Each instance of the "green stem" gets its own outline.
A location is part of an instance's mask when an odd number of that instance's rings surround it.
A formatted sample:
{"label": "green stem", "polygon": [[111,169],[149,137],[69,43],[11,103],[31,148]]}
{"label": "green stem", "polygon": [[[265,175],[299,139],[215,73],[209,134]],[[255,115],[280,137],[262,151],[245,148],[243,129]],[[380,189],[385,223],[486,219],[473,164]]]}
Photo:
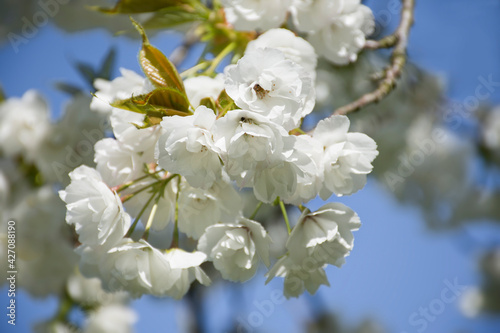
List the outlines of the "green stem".
{"label": "green stem", "polygon": [[179,206],[178,202],[181,189],[181,178],[179,175],[178,182],[178,187],[176,195],[175,209],[174,226],[173,237],[172,242],[170,247],[173,248],[178,247],[179,241],[178,219],[179,211]]}
{"label": "green stem", "polygon": [[157,170],[157,171],[150,173],[147,174],[141,177],[129,182],[112,188],[112,190],[118,193],[126,189],[140,181],[156,174],[165,170]]}
{"label": "green stem", "polygon": [[122,203],[125,203],[136,195],[151,187],[156,185],[164,181],[163,179],[162,179],[148,185],[138,190],[122,197]]}
{"label": "green stem", "polygon": [[154,192],[143,207],[135,219],[133,223],[127,232],[125,236],[126,237],[130,237],[134,230],[138,222],[145,211],[157,193],[155,192]]}
{"label": "green stem", "polygon": [[224,58],[236,48],[236,44],[237,43],[233,42],[229,44],[217,55],[217,57],[213,59],[211,64],[209,68],[204,72],[208,75],[213,74],[220,63]]}
{"label": "green stem", "polygon": [[259,202],[256,207],[252,214],[249,218],[251,220],[253,220],[257,214],[263,203],[264,202]]}
{"label": "green stem", "polygon": [[161,194],[159,192],[155,202],[155,203],[153,206],[146,225],[144,234],[142,238],[146,240],[147,240],[149,236],[149,232],[153,222],[158,206],[159,199],[161,198]]}
{"label": "green stem", "polygon": [[291,232],[291,228],[290,226],[288,217],[285,206],[282,200],[280,200],[279,203],[284,219],[287,227],[288,234],[292,233]]}
{"label": "green stem", "polygon": [[195,74],[200,70],[203,70],[209,66],[210,62],[211,61],[204,61],[188,69],[180,74],[180,76],[183,80],[184,79],[191,76]]}

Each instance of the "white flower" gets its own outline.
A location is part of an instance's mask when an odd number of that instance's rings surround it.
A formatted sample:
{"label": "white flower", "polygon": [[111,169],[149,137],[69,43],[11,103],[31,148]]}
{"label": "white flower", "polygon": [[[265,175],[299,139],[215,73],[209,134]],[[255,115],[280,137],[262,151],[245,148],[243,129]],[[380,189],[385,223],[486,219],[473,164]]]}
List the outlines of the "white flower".
{"label": "white flower", "polygon": [[207,97],[211,97],[216,100],[224,88],[224,76],[220,74],[213,78],[206,76],[200,76],[189,78],[184,81],[184,86],[189,100],[191,105],[195,108],[199,106],[201,100]]}
{"label": "white flower", "polygon": [[119,196],[111,190],[103,181],[99,173],[94,169],[84,166],[80,166],[70,173],[71,183],[63,190],[59,192],[61,198],[67,205],[67,209],[66,220],[68,224],[75,225],[76,232],[78,233],[80,242],[87,245],[94,246],[114,245],[125,235],[130,225],[131,218],[124,210]]}
{"label": "white flower", "polygon": [[154,147],[163,131],[161,127],[157,125],[144,128],[137,128],[137,126],[144,126],[144,115],[142,114],[120,109],[113,109],[110,118],[111,126],[116,139],[133,151],[137,153],[150,152]]}
{"label": "white flower", "polygon": [[162,287],[166,274],[171,270],[168,264],[164,259],[162,253],[158,250],[152,247],[145,241],[141,239],[138,243],[129,238],[124,238],[111,249],[105,249],[101,247],[91,247],[84,245],[77,248],[76,252],[81,256],[80,261],[80,270],[83,275],[88,278],[97,277],[101,279],[103,289],[110,292],[126,290],[134,297],[144,294],[153,293],[153,284],[156,288],[154,291],[165,291],[160,289],[160,284]]}
{"label": "white flower", "polygon": [[200,252],[189,253],[179,249],[172,249],[166,252],[158,250],[142,239],[137,242],[125,237],[117,246],[106,251],[101,249],[94,249],[82,246],[77,249],[81,256],[80,267],[81,273],[88,277],[99,277],[102,281],[104,289],[110,291],[126,290],[133,296],[139,296],[143,294],[152,294],[158,296],[168,296],[179,299],[186,293],[190,285],[195,278],[205,285],[209,284],[210,280],[199,266],[206,259],[206,255]]}
{"label": "white flower", "polygon": [[95,144],[95,155],[94,160],[96,164],[96,168],[102,177],[103,180],[110,186],[116,186],[138,178],[144,174],[144,164],[154,162],[153,155],[155,151],[151,148],[149,152],[135,152],[117,140],[110,138],[106,138],[99,141]]}
{"label": "white flower", "polygon": [[270,238],[265,230],[260,223],[250,220],[242,218],[238,224],[218,224],[208,227],[198,243],[198,249],[208,255],[209,260],[212,260],[216,269],[220,271],[224,279],[243,282],[249,279],[255,274],[258,264],[258,257],[260,257],[267,267],[270,265],[269,258],[269,248]]}
{"label": "white flower", "polygon": [[241,215],[242,201],[239,194],[232,185],[221,180],[214,183],[212,187],[206,190],[189,186],[187,183],[183,183],[179,197],[179,205],[178,226],[180,231],[185,233],[190,237],[197,239],[202,235],[208,226],[221,222],[225,223],[234,222],[237,217]]}
{"label": "white flower", "polygon": [[227,21],[233,25],[236,30],[266,30],[279,27],[285,20],[290,2],[290,0],[268,0],[264,1],[258,0],[222,0]]}
{"label": "white flower", "polygon": [[127,99],[135,95],[145,94],[153,90],[153,87],[149,80],[133,71],[124,68],[120,68],[120,72],[123,76],[118,77],[111,81],[99,78],[95,80],[94,85],[97,90],[91,104],[91,109],[109,115],[114,108],[109,104],[118,100]]}
{"label": "white flower", "polygon": [[254,179],[254,194],[259,200],[267,203],[271,203],[278,197],[285,202],[299,205],[316,197],[322,185],[322,166],[321,162],[322,152],[322,148],[319,142],[306,135],[299,136],[289,136],[284,138],[285,146],[283,152],[283,159],[270,165],[260,164],[257,165]]}
{"label": "white flower", "polygon": [[186,293],[188,291],[191,284],[195,279],[203,285],[208,286],[211,282],[209,278],[199,266],[205,261],[207,256],[203,253],[199,251],[192,252],[187,252],[181,249],[175,248],[168,250],[164,256],[170,265],[172,271],[165,278],[172,282],[172,285],[167,292],[167,295],[176,299],[181,299]]}
{"label": "white flower", "polygon": [[292,31],[285,29],[272,29],[267,31],[254,40],[248,43],[245,53],[250,53],[260,48],[273,48],[282,52],[286,58],[302,66],[308,73],[314,77],[317,61],[317,56],[313,47],[304,39],[295,35]]}
{"label": "white flower", "polygon": [[328,203],[315,212],[304,211],[301,217],[292,231],[286,245],[289,252],[289,257],[297,264],[301,265],[309,258],[314,260],[317,267],[321,267],[326,263],[340,267],[344,263],[344,259],[349,253],[353,247],[354,238],[352,232],[359,229],[360,225],[360,220],[357,214],[349,208],[340,203]]}
{"label": "white flower", "polygon": [[359,4],[359,0],[347,2],[347,4],[339,15],[336,8],[331,11],[331,20],[329,24],[309,34],[308,38],[309,42],[313,45],[319,55],[321,55],[332,62],[339,65],[344,65],[357,60],[357,54],[364,46],[366,37],[372,33],[375,25],[373,14],[369,8],[363,5]]}
{"label": "white flower", "polygon": [[101,280],[95,277],[91,278],[86,278],[78,271],[77,271],[68,278],[66,289],[70,297],[77,302],[85,306],[96,307],[96,306],[105,304],[122,303],[126,302],[129,298],[126,292],[109,293],[103,290],[101,286]]}
{"label": "white flower", "polygon": [[69,228],[64,222],[65,206],[54,192],[51,185],[44,186],[24,193],[24,197],[20,200],[16,204],[9,213],[8,218],[16,221],[16,235],[22,240],[19,246],[21,250],[19,256],[22,258],[31,259],[41,255],[41,251],[47,243],[55,242],[59,242],[63,239],[68,239],[70,235]]}
{"label": "white flower", "polygon": [[199,106],[195,111],[194,115],[185,117],[176,116],[168,117],[164,117],[161,125],[165,131],[158,141],[155,153],[155,157],[162,168],[172,173],[178,173],[185,177],[188,182],[194,187],[200,187],[207,188],[211,187],[214,182],[222,177],[222,168],[218,153],[219,149],[214,144],[211,129],[215,121],[216,116],[213,111],[203,106]]}
{"label": "white flower", "polygon": [[283,141],[289,134],[280,126],[275,124],[259,114],[243,110],[234,110],[229,112],[223,117],[218,119],[215,124],[214,132],[216,146],[220,149],[225,168],[231,178],[237,181],[240,186],[251,186],[255,168],[258,163],[264,163],[266,166],[271,163],[282,160]]}
{"label": "white flower", "polygon": [[352,0],[292,0],[292,4],[291,11],[294,24],[301,32],[313,32],[321,29],[330,24],[331,18],[338,16],[344,8],[344,3]]}
{"label": "white flower", "polygon": [[317,196],[323,185],[323,166],[322,162],[323,148],[319,142],[308,135],[294,136],[293,153],[287,158],[287,162],[292,163],[296,168],[296,181],[297,185],[293,194],[291,195],[280,195],[280,197],[284,202],[297,205],[307,202]]}
{"label": "white flower", "polygon": [[224,72],[226,76],[225,86],[227,94],[232,98],[239,107],[262,114],[274,122],[281,125],[288,131],[298,127],[301,119],[311,112],[314,106],[315,92],[312,77],[303,67],[286,58],[284,54],[278,50],[269,48],[263,49],[258,48],[254,51],[247,53],[234,65],[227,66]]}
{"label": "white flower", "polygon": [[330,286],[323,267],[311,266],[308,265],[307,261],[300,265],[297,264],[290,259],[288,255],[285,255],[276,262],[266,275],[267,277],[266,284],[276,276],[285,278],[284,283],[284,295],[286,298],[295,297],[299,297],[306,289],[310,294],[314,294],[318,289],[320,285],[325,285]]}
{"label": "white flower", "polygon": [[49,117],[49,111],[46,103],[41,95],[37,92],[33,90],[29,90],[20,98],[10,98],[0,104],[0,153],[10,157],[17,155],[21,155],[28,161],[33,161],[40,143],[47,134],[50,126]]}
{"label": "white flower", "polygon": [[254,194],[258,200],[267,203],[272,203],[278,196],[287,198],[292,197],[296,191],[297,185],[297,173],[300,171],[296,165],[288,161],[281,161],[273,165],[258,167],[255,174],[254,181]]}
{"label": "white flower", "polygon": [[85,322],[83,333],[129,333],[133,332],[133,324],[137,321],[138,317],[134,310],[123,305],[115,304],[113,305],[108,305],[100,307],[98,309],[91,312]]}
{"label": "white flower", "polygon": [[348,133],[350,122],[346,116],[333,116],[319,122],[313,133],[312,137],[320,142],[324,149],[323,157],[324,177],[324,186],[319,195],[325,200],[333,193],[339,195],[346,195],[354,193],[363,187],[366,182],[366,175],[371,172],[373,167],[371,163],[378,154],[376,143],[371,138],[364,134],[360,133]]}
{"label": "white flower", "polygon": [[35,163],[37,167],[42,173],[46,181],[59,181],[66,185],[69,181],[68,173],[79,165],[84,164],[89,165],[92,163],[94,154],[93,148],[95,143],[104,137],[105,131],[108,125],[103,115],[95,112],[91,112],[89,106],[92,97],[83,94],[78,94],[71,99],[64,109],[64,115],[55,124],[51,124],[49,130],[40,143],[36,153]]}
{"label": "white flower", "polygon": [[[20,272],[24,273],[17,276],[16,284],[31,295],[37,297],[46,297],[50,295],[59,295],[63,292],[68,277],[73,273],[78,257],[74,252],[72,244],[61,238],[57,241],[47,242],[38,248],[39,253],[34,256],[22,259],[19,255],[21,251],[16,251],[16,269]],[[0,241],[0,246],[7,248],[7,244]],[[0,267],[1,270],[8,271],[7,266]],[[25,241],[20,238],[16,245]],[[1,258],[7,264],[7,258]]]}

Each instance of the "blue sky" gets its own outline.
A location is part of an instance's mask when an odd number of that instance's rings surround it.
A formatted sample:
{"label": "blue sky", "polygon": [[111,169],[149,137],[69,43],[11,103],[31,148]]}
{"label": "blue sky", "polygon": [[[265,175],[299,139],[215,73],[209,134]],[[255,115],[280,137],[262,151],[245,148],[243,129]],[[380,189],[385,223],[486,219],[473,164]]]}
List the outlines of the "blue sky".
{"label": "blue sky", "polygon": [[[440,298],[447,281],[457,280],[462,285],[476,285],[479,280],[477,265],[478,247],[468,245],[470,237],[481,242],[496,242],[492,235],[500,235],[500,229],[486,224],[447,232],[435,233],[428,231],[418,208],[398,204],[390,193],[371,179],[365,189],[355,195],[340,199],[360,215],[363,225],[356,235],[356,247],[342,269],[327,268],[331,288],[322,287],[315,296],[306,296],[277,305],[259,328],[261,332],[301,332],[299,324],[311,317],[311,310],[321,305],[341,315],[347,322],[354,323],[367,317],[376,318],[390,333],[416,333],[418,327],[410,324],[409,317],[421,307],[427,307]],[[474,93],[479,77],[491,75],[500,82],[500,43],[497,35],[500,30],[500,0],[419,0],[417,5],[416,22],[411,35],[409,53],[411,60],[426,69],[446,78],[449,97],[459,101]],[[55,90],[52,85],[56,80],[84,85],[71,64],[78,59],[98,65],[111,45],[118,49],[117,65],[139,71],[136,55],[140,45],[138,40],[131,40],[124,37],[112,37],[103,31],[94,31],[68,34],[50,25],[41,29],[37,35],[16,54],[8,44],[0,45],[0,81],[7,96],[19,96],[29,89],[39,89],[47,98],[53,110],[59,110],[65,101],[65,95]],[[218,283],[208,291],[205,322],[210,332],[223,332],[227,327],[234,302],[239,302],[239,317],[244,319],[259,309],[256,305],[272,299],[273,291],[282,288],[282,281],[277,279],[265,286],[262,272],[248,284],[228,289]],[[144,297],[132,304],[141,317],[136,327],[138,332],[176,332],[178,319],[185,312],[183,303]],[[456,301],[446,305],[443,312],[423,330],[430,333],[465,332],[490,333],[500,332],[500,319],[483,317],[477,320],[470,320],[460,316]],[[26,332],[33,319],[47,318],[56,309],[55,299],[33,300],[21,293],[19,299],[18,326],[15,332]],[[153,38],[152,42],[168,55],[174,48],[179,36],[166,35]],[[378,18],[388,8],[387,1],[366,1]],[[388,31],[397,23],[397,15],[391,18]],[[492,98],[493,102],[500,103],[500,94],[496,93]],[[5,320],[0,320],[0,331],[6,331]],[[316,209],[322,202],[312,202],[309,206]],[[6,294],[5,289],[0,289],[2,304]]]}

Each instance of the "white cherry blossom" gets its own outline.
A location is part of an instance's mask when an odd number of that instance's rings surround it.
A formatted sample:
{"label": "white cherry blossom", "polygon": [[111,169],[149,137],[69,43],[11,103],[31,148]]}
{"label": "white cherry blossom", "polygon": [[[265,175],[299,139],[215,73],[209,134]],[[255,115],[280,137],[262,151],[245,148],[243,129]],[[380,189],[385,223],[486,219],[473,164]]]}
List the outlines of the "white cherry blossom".
{"label": "white cherry blossom", "polygon": [[286,58],[300,65],[314,78],[317,61],[317,56],[313,47],[304,39],[295,35],[291,30],[281,29],[272,29],[267,31],[254,40],[248,43],[245,53],[250,53],[258,49],[273,48],[282,52]]}
{"label": "white cherry blossom", "polygon": [[59,192],[61,199],[66,203],[67,207],[66,222],[71,225],[74,225],[79,237],[79,241],[84,244],[92,246],[112,246],[118,242],[126,233],[131,223],[131,217],[124,211],[122,203],[118,195],[109,188],[102,180],[101,176],[96,170],[86,166],[80,166],[70,173],[71,183],[63,190]]}
{"label": "white cherry blossom", "polygon": [[251,186],[256,164],[261,163],[267,165],[283,159],[282,154],[284,144],[283,139],[288,137],[288,133],[280,126],[272,122],[262,115],[250,111],[240,110],[233,110],[228,112],[225,116],[217,120],[214,127],[215,145],[220,149],[225,168],[230,177],[237,181],[240,186]]}
{"label": "white cherry blossom", "polygon": [[320,29],[310,33],[307,40],[313,45],[319,55],[324,57],[335,64],[344,65],[357,60],[357,56],[364,46],[366,37],[372,33],[375,26],[373,14],[369,8],[363,5],[359,4],[359,0],[355,1],[346,1],[346,5],[343,8],[341,13],[337,13],[337,9],[333,9],[331,15],[331,22]]}
{"label": "white cherry blossom", "polygon": [[97,142],[95,146],[95,156],[94,160],[96,164],[96,168],[102,177],[109,186],[116,186],[133,180],[138,178],[144,174],[144,165],[153,161],[153,153],[152,148],[149,153],[137,153],[117,140],[110,138],[106,138]]}
{"label": "white cherry blossom", "polygon": [[340,203],[329,203],[314,212],[305,211],[293,229],[286,244],[289,254],[290,259],[299,264],[303,263],[307,258],[314,258],[318,268],[326,263],[341,267],[345,260],[345,257],[349,254],[353,247],[354,238],[352,232],[359,229],[360,225],[360,219],[356,213],[346,206]]}
{"label": "white cherry blossom", "polygon": [[292,195],[281,195],[280,197],[284,202],[297,205],[307,202],[317,196],[323,185],[323,169],[322,158],[323,148],[319,142],[308,135],[300,135],[294,137],[293,152],[287,159],[288,163],[293,163],[296,168],[296,181],[297,185],[295,191]]}
{"label": "white cherry blossom", "polygon": [[219,95],[224,89],[224,77],[222,74],[218,74],[215,78],[213,78],[206,76],[198,76],[189,78],[184,81],[184,85],[186,93],[191,105],[195,108],[199,106],[201,99],[208,97],[212,97],[215,101]]}
{"label": "white cherry blossom", "polygon": [[179,210],[178,223],[180,231],[195,239],[200,237],[208,226],[221,222],[228,223],[234,222],[241,214],[241,210],[243,205],[239,194],[232,185],[221,180],[214,183],[212,187],[206,190],[192,187],[185,182],[182,185],[179,197]]}
{"label": "white cherry blossom", "polygon": [[119,100],[126,99],[131,97],[134,95],[138,95],[147,93],[153,90],[153,86],[149,80],[133,71],[124,68],[120,68],[121,75],[111,81],[99,78],[94,81],[94,85],[97,90],[91,104],[91,108],[92,110],[106,114],[110,114],[114,108],[109,104]]}
{"label": "white cherry blossom", "polygon": [[333,193],[340,196],[351,194],[361,189],[366,184],[366,175],[372,171],[372,162],[378,154],[377,146],[374,140],[362,133],[348,133],[350,122],[346,116],[333,116],[319,122],[312,135],[313,138],[319,141],[322,145],[324,150],[323,155],[324,181],[320,196],[325,200]]}
{"label": "white cherry blossom", "polygon": [[137,128],[144,125],[144,115],[142,114],[120,109],[113,108],[110,117],[110,121],[113,133],[117,140],[134,152],[139,153],[145,153],[150,154],[154,151],[154,147],[159,137],[163,132],[162,127],[157,125],[145,128]]}
{"label": "white cherry blossom", "polygon": [[243,282],[249,279],[256,273],[259,256],[266,266],[270,266],[269,257],[269,248],[270,238],[265,230],[260,223],[247,219],[242,219],[236,224],[218,224],[208,227],[198,243],[198,250],[208,254],[208,259],[213,261],[215,268],[220,271],[224,279]]}
{"label": "white cherry blossom", "polygon": [[311,294],[315,293],[321,285],[330,285],[323,267],[317,267],[314,262],[312,266],[309,265],[309,260],[307,260],[302,263],[298,264],[291,260],[289,256],[285,255],[276,262],[266,275],[267,277],[266,284],[275,277],[284,277],[284,295],[286,298],[295,297],[299,297],[306,290]]}
{"label": "white cherry blossom", "polygon": [[40,143],[47,134],[50,128],[49,115],[49,111],[46,103],[42,96],[34,90],[29,90],[20,98],[11,97],[0,104],[0,154],[10,157],[17,155],[21,155],[28,161],[34,161]]}
{"label": "white cherry blossom", "polygon": [[77,250],[81,256],[80,267],[81,273],[88,277],[100,277],[103,282],[103,289],[110,291],[126,290],[135,297],[145,294],[152,294],[158,296],[168,296],[179,299],[187,292],[191,283],[196,279],[207,286],[211,281],[199,266],[206,258],[206,254],[199,252],[188,253],[180,249],[172,249],[165,252],[157,249],[144,240],[134,241],[125,237],[117,246],[108,250],[94,249],[82,245]]}
{"label": "white cherry blossom", "polygon": [[119,304],[110,304],[98,308],[90,313],[84,324],[83,333],[133,333],[133,325],[138,319],[138,317],[134,310],[129,307]]}
{"label": "white cherry blossom", "polygon": [[288,131],[298,127],[301,119],[312,111],[315,101],[315,92],[312,77],[303,67],[290,60],[279,50],[268,48],[263,49],[259,48],[254,51],[246,53],[235,65],[227,66],[224,72],[226,76],[225,86],[227,94],[231,97],[240,108],[256,112],[265,116],[274,122],[281,125]]}
{"label": "white cherry blossom", "polygon": [[279,27],[285,20],[290,2],[290,0],[268,0],[264,1],[260,0],[222,0],[227,21],[233,25],[236,30],[266,30]]}
{"label": "white cherry blossom", "polygon": [[164,256],[171,268],[171,272],[165,278],[172,282],[172,285],[167,292],[167,295],[176,299],[181,299],[187,292],[191,284],[195,279],[203,285],[208,286],[212,282],[206,274],[199,266],[206,260],[207,256],[203,253],[199,251],[191,252],[187,252],[181,249],[175,248],[168,250]]}
{"label": "white cherry blossom", "polygon": [[156,147],[155,156],[160,166],[169,172],[181,174],[194,187],[209,188],[217,180],[222,178],[222,168],[219,156],[219,150],[214,144],[211,130],[216,117],[213,111],[203,106],[199,106],[195,111],[194,115],[185,117],[176,116],[168,117],[164,117],[161,125],[165,132],[160,138]]}

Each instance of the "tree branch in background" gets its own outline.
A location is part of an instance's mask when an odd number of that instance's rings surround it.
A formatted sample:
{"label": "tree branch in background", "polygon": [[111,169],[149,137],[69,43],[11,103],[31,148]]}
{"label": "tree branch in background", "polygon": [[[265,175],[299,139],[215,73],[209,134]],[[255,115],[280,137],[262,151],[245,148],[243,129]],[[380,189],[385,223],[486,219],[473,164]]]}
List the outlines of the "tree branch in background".
{"label": "tree branch in background", "polygon": [[406,63],[406,54],[410,29],[414,20],[414,12],[415,0],[402,0],[403,4],[400,23],[396,31],[391,35],[385,37],[378,41],[370,40],[366,40],[365,48],[373,50],[384,48],[390,48],[394,47],[391,58],[391,64],[385,69],[381,78],[377,89],[360,97],[358,100],[339,108],[333,113],[336,115],[344,115],[351,112],[356,111],[367,105],[378,102],[388,95],[395,87],[397,79],[401,76],[402,71]]}

